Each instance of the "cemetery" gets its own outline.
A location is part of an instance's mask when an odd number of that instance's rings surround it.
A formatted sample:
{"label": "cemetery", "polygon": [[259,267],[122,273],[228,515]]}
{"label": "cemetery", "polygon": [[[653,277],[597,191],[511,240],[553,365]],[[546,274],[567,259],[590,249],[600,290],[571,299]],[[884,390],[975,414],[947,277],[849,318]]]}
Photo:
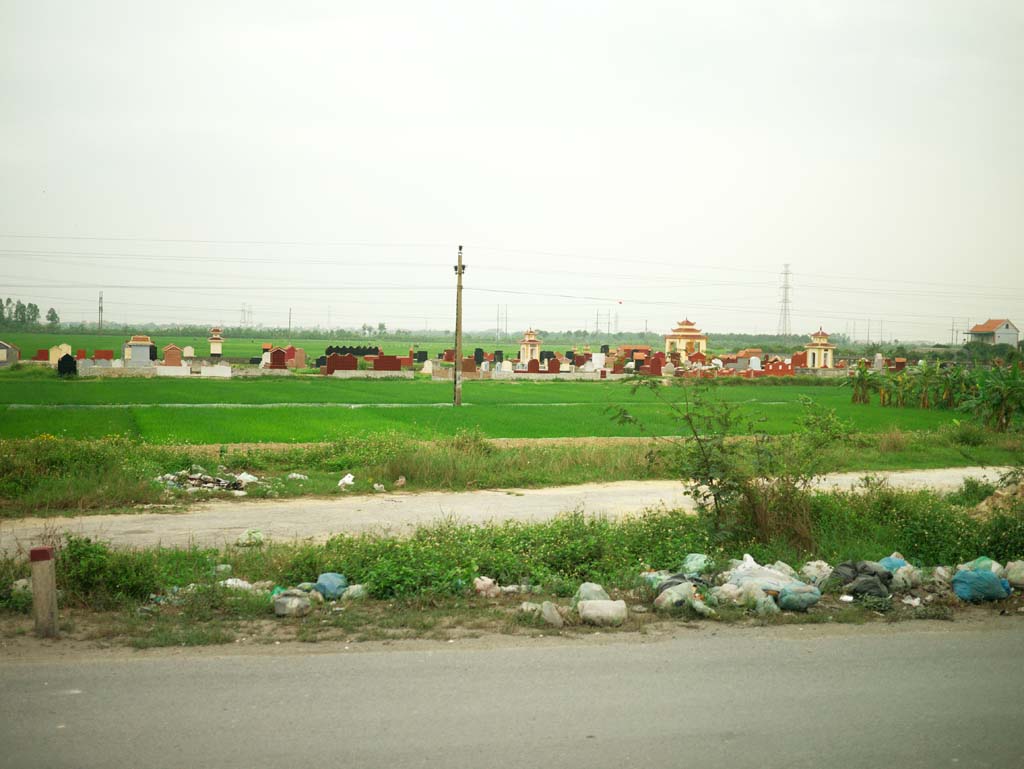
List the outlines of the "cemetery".
{"label": "cemetery", "polygon": [[[211,328],[206,351],[189,344],[170,343],[161,347],[149,335],[132,335],[116,349],[75,349],[67,342],[39,349],[23,362],[56,368],[62,357],[72,355],[74,366],[64,365],[64,375],[126,377],[222,378],[264,376],[318,375],[344,379],[408,379],[418,375],[438,380],[452,380],[457,366],[464,380],[550,381],[554,379],[582,381],[617,380],[629,377],[741,377],[751,379],[766,376],[841,376],[848,372],[850,361],[834,359],[835,348],[822,328],[810,335],[805,348],[786,356],[766,355],[759,349],[746,349],[733,354],[712,354],[708,348],[708,337],[687,318],[665,336],[664,350],[655,351],[648,345],[601,345],[597,351],[586,345],[565,350],[546,349],[543,341],[532,328],[525,331],[516,351],[477,348],[456,365],[454,349],[444,349],[431,358],[427,350],[410,349],[400,354],[386,354],[379,345],[326,345],[322,354],[314,357],[302,346],[264,343],[248,357],[229,357],[224,354],[225,339],[222,328]],[[0,340],[0,367],[7,360],[24,360],[17,348]]]}

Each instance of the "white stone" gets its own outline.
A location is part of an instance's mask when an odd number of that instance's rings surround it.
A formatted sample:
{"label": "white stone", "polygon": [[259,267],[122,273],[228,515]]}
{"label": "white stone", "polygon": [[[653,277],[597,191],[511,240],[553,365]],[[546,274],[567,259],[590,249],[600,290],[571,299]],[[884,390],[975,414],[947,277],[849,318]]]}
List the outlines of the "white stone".
{"label": "white stone", "polygon": [[504,373],[513,373],[514,369],[512,362],[509,360],[503,360],[501,364],[501,371]]}
{"label": "white stone", "polygon": [[542,608],[541,604],[530,602],[522,602],[519,608],[519,613],[534,615],[540,615]]}
{"label": "white stone", "polygon": [[581,619],[584,623],[599,626],[618,626],[624,623],[628,615],[627,607],[624,600],[582,600],[577,605],[577,610]]}
{"label": "white stone", "polygon": [[421,373],[428,375],[433,375],[433,362],[429,359],[422,364]]}
{"label": "white stone", "polygon": [[556,605],[549,601],[544,601],[541,606],[541,616],[548,625],[559,628],[563,627],[564,620]]}
{"label": "white stone", "polygon": [[573,597],[571,605],[574,607],[580,602],[586,600],[609,600],[610,598],[608,594],[600,584],[589,582],[583,582],[580,586]]}

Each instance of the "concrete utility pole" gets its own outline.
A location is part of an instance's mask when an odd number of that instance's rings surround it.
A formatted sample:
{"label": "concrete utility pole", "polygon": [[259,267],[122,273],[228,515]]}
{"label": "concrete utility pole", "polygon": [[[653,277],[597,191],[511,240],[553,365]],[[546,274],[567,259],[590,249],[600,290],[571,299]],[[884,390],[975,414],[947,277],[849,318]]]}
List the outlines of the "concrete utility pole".
{"label": "concrete utility pole", "polygon": [[454,269],[457,276],[455,343],[454,392],[453,405],[459,408],[462,404],[462,310],[462,286],[464,269],[462,258],[464,248],[460,245],[458,251],[458,262]]}
{"label": "concrete utility pole", "polygon": [[101,290],[99,293],[98,316],[98,330],[102,332],[103,326],[103,293]]}
{"label": "concrete utility pole", "polygon": [[292,308],[289,308],[288,321],[288,335],[289,345],[291,342],[292,317]]}

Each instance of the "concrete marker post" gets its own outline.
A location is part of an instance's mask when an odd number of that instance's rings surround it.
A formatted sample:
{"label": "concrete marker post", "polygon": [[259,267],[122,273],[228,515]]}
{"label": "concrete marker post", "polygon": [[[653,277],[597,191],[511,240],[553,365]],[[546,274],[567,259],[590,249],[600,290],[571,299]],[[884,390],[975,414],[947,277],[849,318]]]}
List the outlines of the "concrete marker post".
{"label": "concrete marker post", "polygon": [[55,552],[53,547],[41,546],[30,548],[30,555],[32,582],[33,608],[36,634],[43,637],[54,637],[58,636],[57,617],[57,601],[55,567]]}

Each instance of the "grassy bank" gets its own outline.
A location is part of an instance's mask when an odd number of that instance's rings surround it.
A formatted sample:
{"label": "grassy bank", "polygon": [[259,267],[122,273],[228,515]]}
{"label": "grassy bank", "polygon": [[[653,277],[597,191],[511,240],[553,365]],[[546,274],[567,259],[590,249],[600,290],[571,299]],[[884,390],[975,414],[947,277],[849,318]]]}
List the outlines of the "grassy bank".
{"label": "grassy bank", "polygon": [[[118,437],[83,442],[47,436],[23,440],[0,440],[0,517],[115,511],[155,503],[185,504],[210,497],[214,492],[187,493],[168,489],[153,480],[158,476],[199,465],[209,474],[250,472],[264,481],[247,487],[248,498],[283,498],[301,496],[371,493],[376,482],[392,489],[397,478],[406,477],[405,490],[454,490],[551,486],[590,482],[678,478],[674,443],[666,441],[604,442],[598,441],[496,444],[471,431],[435,441],[423,442],[393,433],[350,437],[336,442],[297,447],[253,448],[157,446]],[[1021,435],[992,433],[961,425],[930,432],[907,433],[900,431],[852,436],[831,442],[817,450],[815,473],[1010,464],[1020,459]],[[343,493],[336,484],[346,472],[355,475],[355,485]],[[287,479],[292,472],[307,475],[307,479]],[[741,454],[746,438],[736,438]]]}
{"label": "grassy bank", "polygon": [[[67,608],[119,611],[117,631],[139,646],[228,642],[257,629],[240,623],[272,620],[267,596],[218,588],[218,564],[230,565],[232,575],[253,582],[265,579],[283,586],[314,580],[323,571],[336,571],[367,587],[373,600],[341,609],[324,608],[305,620],[287,624],[293,637],[311,641],[337,630],[340,638],[366,640],[389,636],[388,630],[417,635],[446,634],[455,626],[512,632],[535,623],[512,612],[522,596],[492,603],[470,596],[473,577],[488,574],[503,584],[529,584],[539,591],[536,597],[565,598],[583,581],[598,581],[616,595],[643,601],[651,598],[639,573],[647,568],[677,570],[687,552],[708,552],[720,566],[748,551],[763,563],[783,559],[795,567],[818,557],[833,563],[855,559],[876,560],[896,550],[918,566],[951,565],[985,554],[1002,562],[1024,557],[1024,506],[981,520],[968,515],[966,509],[991,490],[971,484],[953,495],[899,491],[870,485],[858,493],[810,493],[812,544],[798,551],[785,534],[769,541],[757,539],[753,523],[722,533],[706,518],[662,511],[619,520],[568,514],[547,522],[468,525],[445,522],[419,528],[411,537],[393,538],[370,534],[334,537],[323,545],[284,543],[251,548],[120,550],[72,536],[59,543],[58,582]],[[0,620],[27,611],[28,599],[3,588],[29,572],[24,559],[9,557],[0,560]],[[826,602],[827,611],[806,615],[806,621],[834,621],[846,609]],[[845,621],[863,621],[869,612],[854,606]],[[946,616],[948,609],[937,605],[920,617]],[[633,617],[630,629],[639,629],[646,620]]]}
{"label": "grassy bank", "polygon": [[[374,435],[309,447],[210,451],[181,447],[158,447],[118,438],[77,442],[46,437],[22,441],[0,441],[0,515],[13,516],[48,513],[102,511],[142,504],[197,501],[209,495],[169,491],[153,481],[156,476],[200,465],[209,472],[252,473],[267,482],[248,487],[249,498],[368,493],[378,481],[391,489],[396,479],[405,476],[407,490],[453,490],[546,486],[601,481],[678,478],[673,459],[673,444],[665,441],[625,443],[567,442],[497,446],[472,432],[433,442],[419,442],[393,434]],[[856,436],[821,448],[816,472],[853,471],[1009,464],[1020,458],[1021,437],[969,431],[970,446],[957,429],[926,433],[890,433]],[[356,476],[355,486],[343,493],[336,484],[346,472]],[[292,472],[308,475],[308,480],[288,480]]]}

